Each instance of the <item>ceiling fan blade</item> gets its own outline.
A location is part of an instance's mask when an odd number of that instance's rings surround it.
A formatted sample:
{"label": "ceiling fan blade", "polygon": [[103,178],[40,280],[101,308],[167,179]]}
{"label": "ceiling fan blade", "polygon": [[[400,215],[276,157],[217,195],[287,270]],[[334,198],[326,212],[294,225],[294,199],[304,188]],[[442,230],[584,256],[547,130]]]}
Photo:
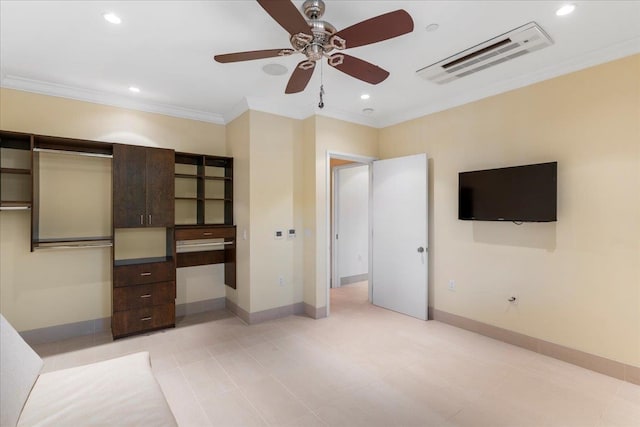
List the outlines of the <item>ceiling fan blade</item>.
{"label": "ceiling fan blade", "polygon": [[221,63],[226,63],[244,61],[260,59],[281,56],[286,56],[290,55],[296,51],[286,48],[284,49],[277,49],[263,50],[240,52],[226,54],[216,55],[214,56],[214,60]]}
{"label": "ceiling fan blade", "polygon": [[304,90],[312,76],[315,69],[315,62],[313,61],[306,60],[299,63],[296,67],[290,78],[285,91],[286,94],[298,93]]}
{"label": "ceiling fan blade", "polygon": [[291,1],[287,0],[257,0],[258,2],[268,14],[290,34],[294,35],[299,33],[312,34],[308,23]]}
{"label": "ceiling fan blade", "polygon": [[335,33],[331,39],[338,41],[335,38],[344,39],[344,48],[352,48],[387,40],[413,31],[414,25],[412,18],[405,10],[400,9],[395,11],[380,15],[353,25]]}
{"label": "ceiling fan blade", "polygon": [[337,53],[330,56],[328,62],[331,66],[353,77],[371,84],[377,84],[385,80],[389,76],[389,72],[375,65],[361,59],[341,53]]}

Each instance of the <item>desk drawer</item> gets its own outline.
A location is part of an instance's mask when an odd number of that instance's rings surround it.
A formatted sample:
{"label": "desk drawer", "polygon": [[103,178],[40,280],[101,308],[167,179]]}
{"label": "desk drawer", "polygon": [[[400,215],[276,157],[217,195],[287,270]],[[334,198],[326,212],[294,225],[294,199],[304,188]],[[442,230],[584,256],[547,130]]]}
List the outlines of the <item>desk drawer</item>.
{"label": "desk drawer", "polygon": [[140,308],[156,306],[175,302],[176,291],[175,282],[163,282],[151,284],[123,287],[118,287],[113,289],[113,312],[123,311]]}
{"label": "desk drawer", "polygon": [[114,267],[113,287],[118,287],[135,285],[159,282],[174,281],[175,277],[175,270],[173,262],[158,262],[154,263],[149,263],[120,266]]}
{"label": "desk drawer", "polygon": [[175,326],[175,303],[157,306],[117,312],[113,313],[112,322],[112,332],[114,337],[120,337],[143,331],[152,330],[167,327]]}
{"label": "desk drawer", "polygon": [[183,228],[175,230],[175,241],[188,240],[204,239],[227,238],[235,238],[236,232],[234,225],[227,227],[213,227]]}

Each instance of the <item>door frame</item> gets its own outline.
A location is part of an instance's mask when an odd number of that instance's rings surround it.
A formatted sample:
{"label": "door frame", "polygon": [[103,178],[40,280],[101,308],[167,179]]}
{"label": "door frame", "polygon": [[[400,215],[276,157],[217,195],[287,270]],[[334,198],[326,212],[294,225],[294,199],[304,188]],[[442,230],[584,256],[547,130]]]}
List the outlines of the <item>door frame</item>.
{"label": "door frame", "polygon": [[[325,212],[326,224],[326,267],[325,287],[326,291],[326,316],[330,317],[330,296],[332,272],[332,267],[335,267],[334,260],[331,251],[331,246],[333,233],[332,224],[333,214],[331,211],[331,194],[333,194],[335,208],[335,198],[336,194],[335,189],[331,187],[331,174],[332,176],[330,161],[332,158],[353,161],[361,164],[365,164],[369,165],[369,205],[368,209],[369,213],[369,218],[371,218],[372,202],[371,204],[372,188],[371,184],[372,176],[372,163],[379,158],[348,153],[327,150],[325,160],[325,170],[326,208]],[[371,248],[371,242],[372,224],[369,220],[369,247],[368,251],[369,263],[369,270],[371,270],[372,253]],[[372,292],[371,281],[369,281],[368,288],[368,298],[370,302]]]}

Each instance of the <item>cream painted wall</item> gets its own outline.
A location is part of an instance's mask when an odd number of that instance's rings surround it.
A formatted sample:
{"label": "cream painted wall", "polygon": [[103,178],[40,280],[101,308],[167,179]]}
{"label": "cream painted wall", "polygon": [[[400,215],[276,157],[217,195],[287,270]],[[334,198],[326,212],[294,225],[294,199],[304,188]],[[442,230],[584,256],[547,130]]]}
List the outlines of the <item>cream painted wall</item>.
{"label": "cream painted wall", "polygon": [[315,228],[316,226],[315,191],[316,187],[316,116],[312,116],[304,120],[302,124],[303,128],[302,143],[302,164],[303,168],[302,172],[303,222],[303,227],[301,235],[303,239],[303,259],[302,263],[303,267],[303,302],[312,307],[322,307],[317,304],[316,297],[317,293],[316,288],[316,262],[315,257],[317,236]]}
{"label": "cream painted wall", "polygon": [[[111,265],[109,249],[53,250],[30,252],[30,221],[28,212],[3,211],[0,215],[0,310],[18,330],[27,330],[80,321],[109,317],[111,313]],[[47,135],[170,148],[180,151],[216,155],[226,155],[225,137],[226,131],[224,126],[107,106],[7,89],[0,89],[0,129]],[[177,292],[177,304],[225,296],[222,265],[178,269]],[[98,228],[108,227],[108,216]]]}
{"label": "cream painted wall", "polygon": [[279,230],[286,234],[289,228],[300,229],[302,224],[302,213],[300,207],[300,191],[298,184],[301,178],[301,167],[295,164],[300,156],[297,146],[301,143],[303,127],[301,121],[256,111],[250,111],[251,142],[250,147],[251,166],[250,171],[251,200],[250,219],[252,232],[251,239],[251,312],[255,312],[301,302],[303,298],[301,275],[301,265],[296,265],[294,261],[298,259],[303,245],[300,238],[290,239],[286,237],[279,240],[274,238],[275,231]]}
{"label": "cream painted wall", "polygon": [[[431,303],[438,309],[632,365],[640,366],[640,81],[640,55],[636,55],[380,130],[380,153],[383,158],[426,152],[430,158],[432,222],[430,233]],[[541,162],[558,161],[558,222],[526,224],[457,221],[457,173],[463,171]],[[514,292],[520,303],[513,307],[506,300]],[[447,290],[448,279],[456,279],[456,292]]]}
{"label": "cream painted wall", "polygon": [[315,276],[313,280],[315,284],[315,308],[327,306],[328,250],[329,244],[327,222],[330,189],[327,188],[327,153],[330,152],[363,156],[368,157],[378,157],[378,139],[379,131],[376,129],[322,116],[315,116],[315,180],[313,189],[304,189],[315,195],[314,201],[315,229],[315,246],[309,254],[305,253],[305,257],[310,256],[315,262]]}
{"label": "cream painted wall", "polygon": [[250,239],[252,232],[250,221],[250,197],[251,193],[250,182],[250,169],[251,165],[250,152],[250,112],[247,111],[227,125],[227,151],[234,160],[234,222],[237,228],[236,253],[236,289],[227,288],[226,297],[245,311],[250,312],[250,285],[251,281],[250,264],[251,260]]}

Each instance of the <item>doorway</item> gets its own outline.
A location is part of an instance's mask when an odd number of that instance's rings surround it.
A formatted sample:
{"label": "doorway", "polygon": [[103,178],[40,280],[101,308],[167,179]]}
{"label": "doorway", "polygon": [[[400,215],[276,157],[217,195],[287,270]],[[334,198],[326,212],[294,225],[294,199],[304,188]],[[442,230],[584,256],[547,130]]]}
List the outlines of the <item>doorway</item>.
{"label": "doorway", "polygon": [[[335,172],[331,167],[331,158],[354,161],[352,172],[358,166],[365,165],[369,178],[368,195],[358,203],[368,205],[367,241],[364,245],[368,250],[367,289],[367,302],[424,320],[428,319],[428,225],[429,221],[428,206],[428,163],[426,153],[382,160],[357,158],[353,156],[328,153],[327,154],[327,188],[331,191],[327,207],[327,279],[326,283],[327,301],[327,316],[330,316],[331,289],[339,288],[350,276],[343,274],[340,238],[340,170],[347,171],[346,166],[336,166]],[[361,256],[363,248],[346,256]]]}
{"label": "doorway", "polygon": [[371,229],[369,222],[371,205],[370,200],[370,166],[375,158],[339,153],[327,152],[327,183],[329,203],[327,205],[328,239],[327,315],[330,315],[331,290],[357,283],[360,290],[366,281],[366,302],[371,303],[371,287],[369,279],[370,251],[370,238]]}

